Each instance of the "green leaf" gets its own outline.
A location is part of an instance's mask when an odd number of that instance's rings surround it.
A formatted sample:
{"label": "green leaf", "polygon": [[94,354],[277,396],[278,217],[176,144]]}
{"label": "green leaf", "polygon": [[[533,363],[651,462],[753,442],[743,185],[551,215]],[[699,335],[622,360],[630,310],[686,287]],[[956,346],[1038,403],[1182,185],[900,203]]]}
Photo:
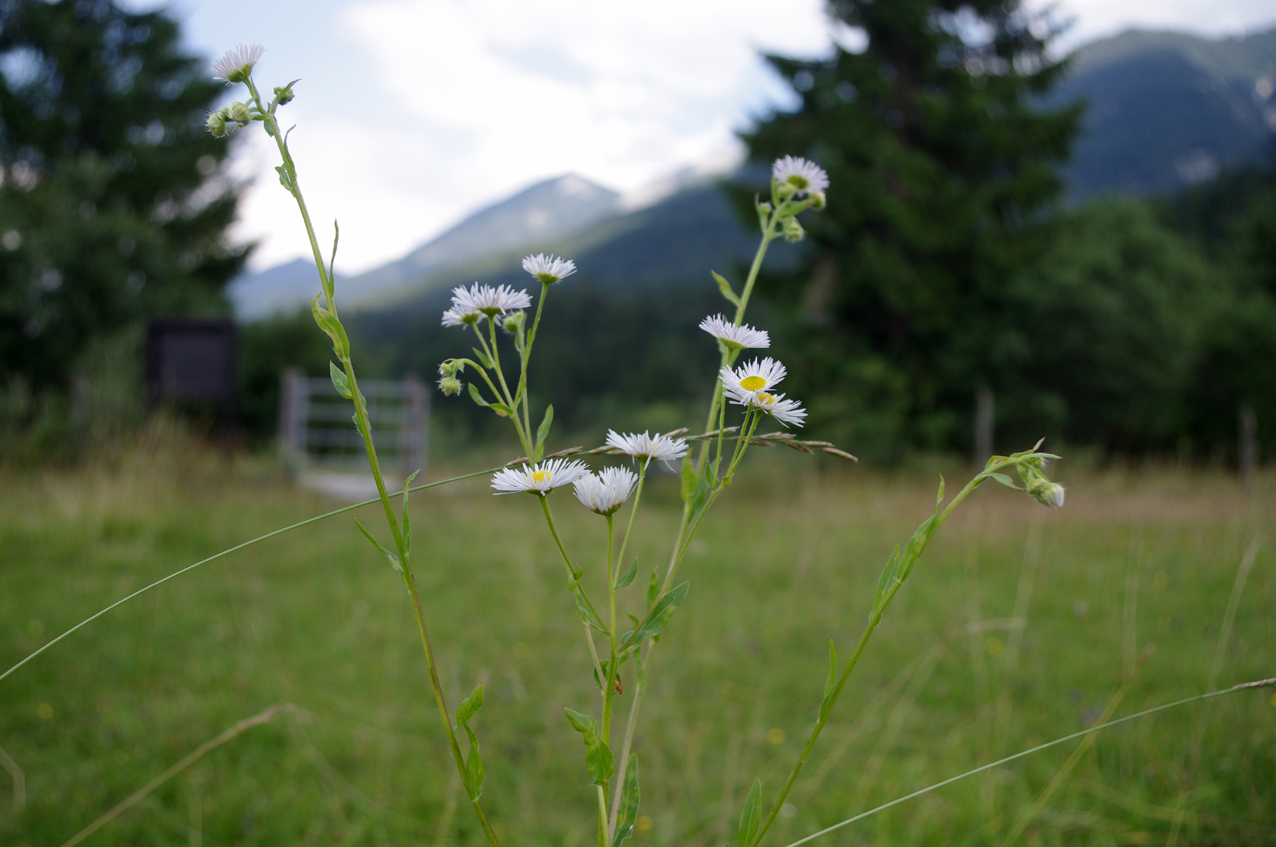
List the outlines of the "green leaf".
{"label": "green leaf", "polygon": [[458,725],[465,725],[481,708],[484,702],[484,689],[480,682],[471,694],[458,704],[456,711],[456,720]]}
{"label": "green leaf", "polygon": [[740,819],[738,834],[738,847],[749,847],[760,825],[761,813],[761,790],[760,779],[756,779],[746,799]]}
{"label": "green leaf", "polygon": [[291,183],[291,181],[284,166],[281,165],[274,167],[279,177],[280,184],[291,194],[295,195],[295,191]]}
{"label": "green leaf", "polygon": [[493,369],[494,364],[491,358],[484,352],[476,348],[472,348],[472,350],[483,366],[489,370]]}
{"label": "green leaf", "polygon": [[476,734],[468,726],[463,725],[470,742],[470,750],[465,762],[466,770],[466,789],[472,801],[480,798],[485,780],[485,771]]}
{"label": "green leaf", "polygon": [[1019,490],[1019,486],[1014,483],[1011,478],[1004,474],[1000,473],[988,473],[985,478],[990,478],[1003,485],[1012,489]]}
{"label": "green leaf", "polygon": [[694,464],[689,456],[683,460],[680,472],[681,478],[681,498],[684,503],[689,503],[694,496],[697,486],[699,476],[695,469]]}
{"label": "green leaf", "polygon": [[724,297],[734,305],[739,306],[741,302],[739,298],[734,292],[731,285],[724,277],[713,271],[710,271]]}
{"label": "green leaf", "polygon": [[402,571],[402,566],[399,556],[386,548],[371,535],[356,518],[354,520],[357,526],[367,540],[378,550],[387,557],[395,571]]}
{"label": "green leaf", "polygon": [[602,785],[608,780],[614,771],[614,759],[609,747],[599,738],[597,723],[592,718],[565,707],[564,712],[569,722],[583,737],[586,748],[586,764],[593,784]]}
{"label": "green leaf", "polygon": [[658,567],[653,569],[651,579],[648,586],[646,602],[648,609],[654,603],[659,592],[660,585],[660,581],[658,577]]}
{"label": "green leaf", "polygon": [[317,324],[333,341],[334,351],[339,359],[347,358],[349,351],[349,339],[341,323],[334,315],[321,305],[322,294],[317,294],[312,300],[312,313]]}
{"label": "green leaf", "polygon": [[[513,410],[507,405],[500,403],[487,404],[499,415],[506,416],[513,416]],[[471,388],[473,385],[471,382]]]}
{"label": "green leaf", "polygon": [[626,639],[627,646],[635,646],[640,644],[648,638],[658,636],[668,623],[676,610],[685,599],[689,590],[689,582],[685,582],[668,591],[659,601],[645,622],[633,635],[631,639]]}
{"label": "green leaf", "polygon": [[637,556],[629,569],[625,573],[618,576],[615,585],[617,589],[626,587],[630,585],[636,576],[639,561]]}
{"label": "green leaf", "polygon": [[829,645],[829,664],[823,698],[820,709],[820,718],[824,720],[832,706],[832,697],[837,681],[838,663],[835,644],[831,639]]}
{"label": "green leaf", "polygon": [[610,632],[596,613],[588,604],[578,580],[573,578],[569,583],[569,588],[573,593],[578,612],[585,623],[601,633],[610,637]]}
{"label": "green leaf", "polygon": [[619,809],[615,839],[613,843],[614,847],[618,847],[623,840],[632,836],[640,801],[640,794],[638,776],[638,764],[635,752],[630,755],[626,768]]}
{"label": "green leaf", "polygon": [[347,376],[342,369],[338,368],[336,364],[330,361],[330,376],[334,387],[342,397],[349,400],[353,400],[353,395],[351,391]]}
{"label": "green leaf", "polygon": [[535,452],[536,455],[531,459],[535,462],[539,462],[544,452],[544,445],[550,430],[553,418],[553,407],[551,403],[547,408],[543,419],[536,433]]}
{"label": "green leaf", "polygon": [[897,544],[890,558],[880,577],[872,607],[874,616],[881,610],[887,594],[898,579],[900,563],[900,550]]}
{"label": "green leaf", "polygon": [[411,542],[410,525],[408,512],[409,489],[412,482],[420,472],[419,468],[410,474],[404,482],[403,486],[402,509],[402,522],[405,550],[411,551]]}
{"label": "green leaf", "polygon": [[480,406],[486,407],[490,405],[482,396],[477,386],[473,383],[469,383],[468,386],[469,393],[473,401]]}

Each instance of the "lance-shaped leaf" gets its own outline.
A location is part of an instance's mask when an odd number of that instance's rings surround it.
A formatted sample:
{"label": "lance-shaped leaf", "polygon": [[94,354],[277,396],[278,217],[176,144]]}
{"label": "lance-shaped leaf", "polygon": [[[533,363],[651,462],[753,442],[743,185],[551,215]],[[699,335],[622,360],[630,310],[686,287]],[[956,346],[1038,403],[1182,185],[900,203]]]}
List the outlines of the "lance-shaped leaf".
{"label": "lance-shaped leaf", "polygon": [[760,779],[756,779],[747,797],[740,819],[738,833],[738,847],[749,847],[760,825],[761,815],[761,790]]}
{"label": "lance-shaped leaf", "polygon": [[739,306],[741,302],[739,298],[734,292],[730,283],[723,277],[714,271],[710,271],[721,292],[726,299],[734,305]]}
{"label": "lance-shaped leaf", "polygon": [[896,545],[887,565],[880,576],[872,607],[872,614],[876,615],[881,609],[889,592],[895,583],[899,581],[900,553],[899,546]]}
{"label": "lance-shaped leaf", "polygon": [[387,557],[395,571],[402,571],[402,566],[401,561],[397,553],[389,550],[374,538],[363,526],[356,517],[354,520],[357,526],[366,539],[378,550]]}
{"label": "lance-shaped leaf", "polygon": [[569,722],[583,737],[586,748],[586,764],[593,784],[602,785],[608,780],[614,771],[614,758],[609,748],[600,738],[596,721],[592,718],[565,707],[564,712]]}
{"label": "lance-shaped leaf", "polygon": [[493,360],[484,352],[476,348],[471,348],[482,365],[489,370],[493,369],[494,365]]}
{"label": "lance-shaped leaf", "polygon": [[993,472],[995,473],[987,473],[985,477],[990,478],[1003,485],[1012,489],[1019,490],[1019,487],[1005,474]]}
{"label": "lance-shaped leaf", "polygon": [[639,561],[636,557],[634,561],[626,572],[618,576],[615,585],[616,588],[624,588],[630,585],[636,576]]}
{"label": "lance-shaped leaf", "polygon": [[465,761],[467,793],[472,800],[477,800],[481,795],[486,776],[477,736],[468,725],[468,721],[479,711],[484,701],[484,690],[480,683],[470,695],[459,704],[456,711],[457,725],[465,730],[470,743],[470,751]]}
{"label": "lance-shaped leaf", "polygon": [[477,386],[473,383],[468,383],[468,390],[472,400],[480,406],[485,407],[491,405],[482,396]]}
{"label": "lance-shaped leaf", "polygon": [[638,773],[638,765],[636,753],[631,753],[625,771],[625,775],[619,807],[615,837],[613,844],[618,847],[623,840],[632,836],[640,801],[640,795]]}
{"label": "lance-shaped leaf", "polygon": [[626,649],[639,645],[645,640],[659,635],[668,623],[676,610],[685,599],[689,590],[689,582],[684,582],[669,591],[659,600],[646,620],[638,630],[624,639],[624,645]]}
{"label": "lance-shaped leaf", "polygon": [[544,446],[552,424],[553,418],[553,407],[551,403],[547,408],[543,419],[536,433],[536,439],[534,452],[535,454],[532,458],[532,462],[539,462],[544,454]]}
{"label": "lance-shaped leaf", "polygon": [[404,542],[404,549],[410,552],[411,546],[411,537],[410,524],[408,512],[408,503],[411,483],[420,472],[419,468],[410,474],[405,480],[403,486],[402,509],[402,523]]}
{"label": "lance-shaped leaf", "polygon": [[352,400],[353,396],[347,376],[343,370],[337,367],[335,363],[330,361],[330,376],[334,387],[341,396],[348,400]]}
{"label": "lance-shaped leaf", "polygon": [[339,358],[343,359],[349,355],[349,339],[340,321],[320,303],[322,295],[318,293],[312,300],[312,314],[318,326],[332,339],[334,351]]}
{"label": "lance-shaped leaf", "polygon": [[610,632],[596,612],[589,604],[577,579],[571,579],[568,586],[575,598],[575,603],[579,614],[584,622],[601,633],[610,637]]}

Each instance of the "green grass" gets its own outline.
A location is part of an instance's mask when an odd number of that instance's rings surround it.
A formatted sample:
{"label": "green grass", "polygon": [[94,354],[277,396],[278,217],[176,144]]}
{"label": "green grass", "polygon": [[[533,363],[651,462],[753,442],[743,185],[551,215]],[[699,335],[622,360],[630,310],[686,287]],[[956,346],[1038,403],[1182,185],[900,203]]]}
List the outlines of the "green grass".
{"label": "green grass", "polygon": [[[299,707],[230,740],[89,838],[85,844],[481,844],[438,725],[407,598],[397,577],[342,516],[207,565],[117,609],[0,683],[0,744],[26,774],[26,810],[14,810],[8,774],[0,770],[0,844],[58,845],[221,730],[278,702]],[[1228,599],[1245,549],[1276,517],[1276,494],[1268,477],[1248,496],[1226,476],[1156,471],[1081,475],[1069,480],[1068,507],[1054,513],[995,485],[979,491],[952,516],[887,614],[793,794],[766,843],[777,847],[876,804],[1081,727],[1098,716],[1148,644],[1155,646],[1117,715],[1205,691]],[[750,782],[761,775],[766,803],[773,799],[817,714],[831,636],[846,656],[860,633],[881,566],[933,505],[934,476],[882,476],[793,455],[762,454],[718,504],[682,570],[693,589],[656,650],[637,743],[642,775],[642,846],[709,847],[735,841],[735,823]],[[583,747],[561,710],[598,711],[581,630],[555,549],[532,498],[490,496],[482,479],[413,496],[416,569],[451,705],[482,680],[488,702],[475,721],[488,770],[484,801],[503,844],[590,847],[595,799],[584,772]],[[0,672],[76,622],[149,581],[254,536],[331,508],[331,504],[276,482],[271,469],[170,446],[108,468],[0,476]],[[1025,844],[1276,844],[1276,702],[1270,688],[1184,708],[1103,733],[1023,833]],[[827,836],[818,844],[999,844],[1075,748],[1068,744],[923,797]],[[1276,675],[1276,563],[1270,545],[1257,552],[1218,676],[1221,686]],[[635,551],[643,565],[624,602],[634,610],[679,513],[675,478],[652,482]],[[551,498],[566,543],[598,584],[604,523],[561,491]],[[1007,625],[1026,575],[1033,581],[1022,628]],[[627,709],[634,678],[626,666],[620,708]],[[950,491],[968,474],[950,467]],[[1195,769],[1193,737],[1203,727]]]}

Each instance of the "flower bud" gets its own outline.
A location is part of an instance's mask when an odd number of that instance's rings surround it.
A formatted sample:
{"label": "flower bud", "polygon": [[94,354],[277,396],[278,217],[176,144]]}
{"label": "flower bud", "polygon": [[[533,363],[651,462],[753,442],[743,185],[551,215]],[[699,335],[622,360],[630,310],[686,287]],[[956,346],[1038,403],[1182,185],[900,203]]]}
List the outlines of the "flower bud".
{"label": "flower bud", "polygon": [[521,330],[525,322],[525,314],[522,310],[509,313],[503,318],[502,325],[505,330],[511,334],[515,334]]}
{"label": "flower bud", "polygon": [[217,138],[223,137],[227,134],[226,121],[221,112],[212,112],[208,115],[206,123],[208,131]]}
{"label": "flower bud", "polygon": [[777,183],[775,193],[782,200],[788,200],[794,197],[797,192],[797,187],[788,181]]}
{"label": "flower bud", "polygon": [[439,372],[441,376],[448,377],[452,377],[458,372],[463,371],[464,367],[463,363],[455,359],[449,359],[439,364]]}
{"label": "flower bud", "polygon": [[251,120],[251,114],[246,104],[237,101],[230,103],[226,110],[229,118],[240,126],[247,126]]}
{"label": "flower bud", "polygon": [[291,83],[287,86],[274,88],[275,100],[280,105],[284,105],[290,102],[296,97],[292,90]]}
{"label": "flower bud", "polygon": [[783,233],[786,240],[790,242],[798,242],[803,240],[805,233],[803,228],[796,218],[788,217],[783,220]]}
{"label": "flower bud", "polygon": [[439,387],[446,396],[453,396],[460,393],[462,386],[461,381],[454,376],[449,375],[441,378],[438,382]]}
{"label": "flower bud", "polygon": [[1063,506],[1065,501],[1065,490],[1063,486],[1057,483],[1051,482],[1043,477],[1036,477],[1028,487],[1028,493],[1040,503],[1050,508],[1059,508]]}
{"label": "flower bud", "polygon": [[812,191],[809,195],[811,204],[811,208],[818,210],[824,209],[826,205],[826,197],[824,191]]}

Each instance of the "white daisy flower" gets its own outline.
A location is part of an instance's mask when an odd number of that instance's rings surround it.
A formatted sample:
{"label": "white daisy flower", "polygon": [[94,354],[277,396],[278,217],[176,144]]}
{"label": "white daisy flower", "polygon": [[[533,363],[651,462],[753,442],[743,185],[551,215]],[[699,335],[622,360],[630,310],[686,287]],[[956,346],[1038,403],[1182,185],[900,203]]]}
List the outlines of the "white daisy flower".
{"label": "white daisy flower", "polygon": [[817,165],[803,158],[790,156],[786,156],[774,162],[772,171],[774,181],[781,183],[787,183],[797,188],[797,196],[801,196],[809,192],[826,192],[829,184],[827,173]]}
{"label": "white daisy flower", "polygon": [[587,508],[601,515],[609,515],[615,512],[631,495],[637,482],[637,475],[627,469],[616,467],[609,467],[596,474],[590,474],[577,480],[573,484],[577,498]]}
{"label": "white daisy flower", "polygon": [[720,370],[720,378],[725,392],[736,402],[745,403],[748,395],[761,391],[768,391],[784,379],[786,370],[782,364],[769,357],[759,360],[754,360],[737,368],[725,366]]}
{"label": "white daisy flower", "polygon": [[667,462],[682,458],[688,451],[687,442],[680,438],[676,439],[661,435],[651,438],[647,432],[640,434],[619,434],[610,429],[606,441],[607,445],[636,458]]}
{"label": "white daisy flower", "polygon": [[491,486],[497,490],[495,494],[527,492],[543,495],[556,488],[571,484],[589,472],[587,466],[579,461],[560,459],[553,459],[538,465],[502,469],[493,476]]}
{"label": "white daisy flower", "polygon": [[725,320],[722,314],[704,318],[699,325],[700,328],[722,341],[729,349],[766,348],[770,346],[769,336],[767,332],[745,325],[737,326]]}
{"label": "white daisy flower", "polygon": [[473,318],[477,313],[490,317],[510,311],[528,308],[531,302],[530,296],[524,291],[516,291],[505,285],[494,288],[488,285],[480,285],[476,283],[467,289],[463,286],[455,288],[452,295],[453,306],[444,315],[445,325],[454,325],[446,323],[450,312],[453,319],[461,323],[474,322],[465,318]]}
{"label": "white daisy flower", "polygon": [[213,64],[213,70],[216,77],[223,79],[228,83],[245,82],[257,62],[265,52],[265,48],[256,44],[248,45],[241,43],[232,50],[228,52]]}
{"label": "white daisy flower", "polygon": [[733,402],[752,407],[772,416],[781,423],[802,426],[807,413],[797,401],[790,399],[784,399],[784,394],[773,394],[763,391],[756,391],[744,403],[733,398]]}
{"label": "white daisy flower", "polygon": [[442,326],[475,325],[485,317],[483,314],[476,309],[467,310],[458,306],[454,306],[443,312],[442,322]]}
{"label": "white daisy flower", "polygon": [[543,254],[525,257],[522,263],[523,269],[545,284],[552,284],[574,273],[576,269],[573,261]]}

